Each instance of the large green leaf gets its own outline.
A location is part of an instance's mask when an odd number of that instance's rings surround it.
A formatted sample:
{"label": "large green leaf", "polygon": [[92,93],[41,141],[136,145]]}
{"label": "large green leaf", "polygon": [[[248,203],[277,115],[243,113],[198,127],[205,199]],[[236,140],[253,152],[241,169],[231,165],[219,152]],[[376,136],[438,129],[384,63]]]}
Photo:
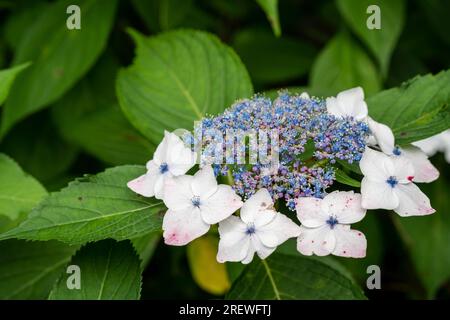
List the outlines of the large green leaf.
{"label": "large green leaf", "polygon": [[432,205],[437,211],[433,214],[425,217],[409,218],[402,219],[396,216],[396,225],[400,228],[400,232],[411,255],[415,267],[426,290],[427,298],[433,298],[437,291],[444,282],[450,279],[450,213],[448,209],[450,206],[450,199],[448,195],[448,191],[450,187],[449,182],[442,178],[432,184],[420,187],[430,196]]}
{"label": "large green leaf", "polygon": [[55,104],[54,108],[52,109],[56,124],[63,137],[105,162],[113,165],[130,164],[144,164],[153,153],[154,148],[150,142],[142,137],[129,123],[123,114],[119,106],[114,93],[114,85],[118,64],[111,55],[107,53],[99,62],[86,78],[82,80],[79,84]]}
{"label": "large green leaf", "polygon": [[278,38],[281,34],[281,28],[279,19],[278,8],[278,0],[256,0],[259,5],[264,11],[272,27],[274,33]]}
{"label": "large green leaf", "polygon": [[0,236],[0,239],[17,238],[31,240],[57,240],[71,244],[77,244],[109,238],[120,240],[132,238],[141,236],[152,231],[161,230],[161,220],[160,213],[163,208],[162,202],[139,196],[127,188],[127,182],[137,177],[145,172],[145,168],[141,166],[122,166],[107,170],[94,176],[87,176],[70,183],[68,187],[47,197],[39,206],[32,211],[28,218],[18,227]]}
{"label": "large green leaf", "polygon": [[7,97],[11,87],[15,79],[20,72],[27,68],[30,64],[29,63],[25,63],[18,66],[11,68],[3,70],[0,70],[0,107],[2,106]]}
{"label": "large green leaf", "polygon": [[238,32],[233,41],[233,46],[245,64],[253,80],[258,83],[273,83],[292,80],[300,77],[306,74],[309,70],[315,54],[314,48],[310,45],[285,36],[281,38],[276,38],[268,31],[256,29],[249,29]]}
{"label": "large green leaf", "polygon": [[416,77],[399,87],[383,91],[373,96],[368,98],[369,113],[374,119],[391,127],[396,137],[397,143],[404,144],[426,138],[443,131],[450,127],[450,85],[450,69],[435,75],[430,74]]}
{"label": "large green leaf", "polygon": [[215,114],[220,112],[230,105],[237,99],[251,96],[252,88],[247,71],[238,57],[232,50],[220,42],[216,37],[204,32],[183,30],[169,32],[153,37],[147,38],[133,31],[131,33],[137,44],[137,51],[136,58],[132,66],[120,72],[117,82],[117,89],[120,105],[133,125],[141,131],[145,136],[157,145],[162,138],[164,130],[173,130],[179,128],[192,129],[195,120],[199,120],[206,114]]}
{"label": "large green leaf", "polygon": [[76,248],[65,245],[56,241],[38,242],[34,242],[19,240],[0,241],[0,299],[46,299],[59,275],[64,271],[64,267],[70,259]]}
{"label": "large green leaf", "polygon": [[[117,1],[85,0],[62,0],[56,2],[41,13],[27,30],[17,49],[14,61],[14,65],[29,61],[33,62],[32,66],[20,74],[12,87],[4,109],[4,114],[2,120],[1,135],[5,134],[13,125],[28,115],[43,108],[57,99],[69,89],[91,67],[105,46],[114,18]],[[78,5],[81,9],[82,14],[81,25],[81,30],[69,30],[66,25],[68,15],[64,13],[69,5]]]}
{"label": "large green leaf", "polygon": [[144,270],[150,261],[152,257],[161,238],[161,231],[154,231],[156,232],[151,232],[140,237],[132,239],[132,244],[139,256],[141,261],[141,269]]}
{"label": "large green leaf", "polygon": [[21,213],[28,213],[47,193],[40,183],[30,176],[25,173],[14,161],[4,154],[0,154],[0,214],[8,217],[9,219],[14,220],[18,218]]}
{"label": "large green leaf", "polygon": [[51,292],[49,298],[51,300],[138,300],[140,297],[141,284],[140,261],[133,247],[129,241],[117,242],[113,240],[105,240],[99,242],[88,244],[80,249],[71,260],[70,265],[75,265],[79,267],[80,273],[80,289],[68,289],[67,282],[72,274],[63,274]]}
{"label": "large green leaf", "polygon": [[320,262],[316,259],[313,259],[299,255],[295,256],[278,253],[275,253],[265,260],[256,259],[247,267],[239,278],[234,283],[227,297],[230,299],[275,299],[279,300],[290,299],[363,299],[365,298],[361,289],[356,286],[349,278],[327,264]]}
{"label": "large green leaf", "polygon": [[9,132],[2,142],[1,146],[2,150],[17,161],[24,170],[46,185],[64,173],[74,162],[78,154],[78,148],[68,143],[58,136],[55,126],[47,114],[39,113],[23,121]]}
{"label": "large green leaf", "polygon": [[357,86],[363,87],[366,93],[369,94],[377,92],[380,88],[379,76],[373,63],[367,55],[352,39],[347,32],[344,31],[339,33],[327,44],[314,63],[310,77],[310,87],[321,89],[321,91],[327,91],[330,95],[349,88]]}
{"label": "large green leaf", "polygon": [[[381,67],[382,73],[386,74],[388,69],[390,58],[403,27],[404,23],[405,3],[403,0],[337,0],[337,4],[340,11],[347,23],[369,48],[378,61]],[[367,13],[367,8],[372,5],[377,5],[380,9],[381,29],[368,29],[366,21],[372,13]]]}

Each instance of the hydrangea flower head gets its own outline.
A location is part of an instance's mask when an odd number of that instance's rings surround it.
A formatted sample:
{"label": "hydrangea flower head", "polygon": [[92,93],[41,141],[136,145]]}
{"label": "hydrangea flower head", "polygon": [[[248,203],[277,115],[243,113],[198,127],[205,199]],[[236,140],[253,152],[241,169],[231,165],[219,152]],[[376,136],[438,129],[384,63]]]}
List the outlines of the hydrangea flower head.
{"label": "hydrangea flower head", "polygon": [[[294,199],[307,196],[324,197],[326,189],[334,182],[334,171],[331,165],[339,160],[351,163],[360,161],[364,151],[369,133],[368,124],[351,117],[342,118],[328,113],[325,100],[304,95],[292,95],[282,91],[274,101],[261,95],[238,102],[218,116],[205,118],[195,130],[195,137],[210,136],[210,132],[219,132],[223,137],[232,132],[245,135],[249,132],[276,132],[276,144],[262,140],[268,147],[268,154],[277,154],[279,161],[275,167],[271,164],[254,161],[249,164],[238,164],[238,153],[259,153],[250,142],[243,150],[235,149],[231,155],[228,150],[233,150],[234,140],[225,139],[218,143],[205,143],[204,138],[202,145],[203,161],[207,162],[214,158],[218,146],[227,157],[226,163],[215,163],[214,167],[216,175],[225,175],[230,169],[234,182],[233,187],[243,198],[249,198],[259,189],[264,188],[268,190],[274,200],[284,199],[291,210],[295,209]],[[259,137],[259,146],[261,146],[261,135]],[[244,136],[236,139],[245,139]]]}

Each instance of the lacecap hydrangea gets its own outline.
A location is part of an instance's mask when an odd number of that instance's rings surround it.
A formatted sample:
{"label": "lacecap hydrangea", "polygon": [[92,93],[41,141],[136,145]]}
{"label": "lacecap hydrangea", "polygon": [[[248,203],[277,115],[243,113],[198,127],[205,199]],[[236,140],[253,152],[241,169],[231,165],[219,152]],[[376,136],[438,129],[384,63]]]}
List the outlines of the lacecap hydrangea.
{"label": "lacecap hydrangea", "polygon": [[[335,177],[333,164],[337,161],[343,161],[351,164],[360,160],[365,149],[369,131],[367,124],[352,117],[339,118],[327,113],[325,100],[281,91],[275,100],[259,95],[252,98],[239,101],[219,115],[204,118],[196,127],[194,134],[186,137],[186,141],[202,146],[202,164],[212,163],[216,175],[232,175],[234,190],[245,199],[250,198],[258,189],[267,188],[273,200],[284,199],[291,210],[295,209],[295,198],[312,196],[323,199],[328,187],[332,185]],[[268,144],[268,152],[278,152],[279,162],[275,169],[272,163],[238,163],[238,153],[249,154],[253,147],[261,146],[262,142]],[[248,132],[270,132],[275,129],[277,133],[276,145],[260,138],[256,145],[250,142],[240,145],[246,149],[231,148],[229,144],[234,143],[240,139],[239,135],[248,136]],[[217,148],[222,148],[223,155],[229,150],[234,150],[233,154],[227,154],[226,163],[214,163]],[[217,131],[224,137],[234,132],[234,140],[214,139]]]}

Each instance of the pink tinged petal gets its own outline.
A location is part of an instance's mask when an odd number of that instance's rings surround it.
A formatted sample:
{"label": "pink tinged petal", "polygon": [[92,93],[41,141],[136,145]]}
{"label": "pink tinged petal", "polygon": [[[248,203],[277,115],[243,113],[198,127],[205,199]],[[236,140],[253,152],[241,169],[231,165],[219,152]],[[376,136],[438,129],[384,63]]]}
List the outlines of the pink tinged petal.
{"label": "pink tinged petal", "polygon": [[367,209],[384,209],[391,210],[397,208],[399,203],[399,200],[393,188],[385,181],[381,182],[369,180],[368,178],[364,177],[361,183],[361,204],[362,208]]}
{"label": "pink tinged petal", "polygon": [[336,244],[336,240],[334,234],[329,226],[327,225],[317,228],[307,228],[303,226],[300,226],[300,234],[297,240],[297,249],[301,254],[306,255],[310,255],[314,254],[319,256],[323,256],[328,255],[334,250]]}
{"label": "pink tinged petal", "polygon": [[166,244],[170,245],[179,246],[185,245],[195,239],[207,233],[210,227],[209,224],[205,223],[201,217],[199,210],[196,208],[189,208],[175,211],[169,209],[166,213],[163,220],[163,228],[164,232],[163,235]]}
{"label": "pink tinged petal", "polygon": [[219,185],[215,193],[206,199],[200,198],[200,208],[202,217],[205,222],[211,224],[215,224],[227,218],[236,211],[241,208],[243,204],[240,197],[234,191],[231,186],[225,185]]}
{"label": "pink tinged petal", "polygon": [[410,146],[412,147],[406,147],[401,150],[402,154],[401,153],[400,158],[402,155],[409,160],[414,168],[414,176],[412,181],[422,183],[428,183],[436,180],[439,176],[439,172],[428,159],[427,155],[422,151],[418,148]]}
{"label": "pink tinged petal", "polygon": [[300,233],[300,227],[290,219],[286,216],[280,213],[276,213],[276,217],[269,223],[261,227],[260,228],[256,227],[256,235],[266,247],[276,247],[284,242],[290,238],[298,237]]}
{"label": "pink tinged petal", "polygon": [[258,191],[247,200],[243,205],[241,211],[241,216],[242,220],[246,223],[250,223],[255,221],[255,216],[259,211],[263,211],[269,208],[273,208],[273,201],[267,189],[263,188]]}
{"label": "pink tinged petal", "polygon": [[364,176],[365,176],[371,179],[369,180],[383,182],[391,175],[388,171],[388,164],[390,160],[388,156],[380,152],[374,150],[370,148],[366,148],[360,161],[360,168]]}
{"label": "pink tinged petal", "polygon": [[391,129],[387,126],[383,124],[379,123],[368,117],[368,126],[376,140],[382,151],[387,154],[392,154],[395,146],[395,141],[394,136]]}
{"label": "pink tinged petal", "polygon": [[429,198],[413,183],[407,184],[398,184],[394,189],[395,193],[399,200],[399,205],[393,210],[401,216],[409,216],[426,215],[434,213],[435,211],[431,206]]}
{"label": "pink tinged petal", "polygon": [[192,176],[182,176],[173,178],[166,179],[164,189],[164,197],[163,201],[168,208],[174,210],[180,210],[188,208],[193,208],[192,199],[194,196],[192,192],[191,185],[193,178]]}
{"label": "pink tinged petal", "polygon": [[260,258],[261,259],[265,259],[271,254],[275,251],[276,247],[269,247],[265,245],[260,240],[257,236],[253,235],[251,237],[251,242],[257,254]]}
{"label": "pink tinged petal", "polygon": [[151,197],[155,196],[155,186],[159,186],[162,185],[163,177],[162,175],[155,175],[145,174],[137,178],[128,182],[127,185],[132,191],[146,197]]}
{"label": "pink tinged petal", "polygon": [[217,191],[217,187],[218,185],[212,167],[208,165],[204,167],[195,174],[192,183],[192,190],[195,195],[201,198],[208,198],[212,195]]}
{"label": "pink tinged petal", "polygon": [[328,213],[322,211],[322,199],[315,198],[311,197],[301,197],[303,198],[298,198],[296,204],[296,208],[297,216],[302,225],[306,226],[304,227],[314,228],[325,225],[326,221],[329,217]]}
{"label": "pink tinged petal", "polygon": [[337,256],[356,258],[362,258],[366,256],[367,242],[365,235],[361,232],[356,230],[351,230],[349,226],[339,225],[335,227],[334,232],[336,239],[336,245],[332,253]]}
{"label": "pink tinged petal", "polygon": [[340,224],[348,224],[355,223],[362,220],[366,214],[366,210],[361,207],[361,194],[356,194],[352,191],[347,192],[341,191],[334,191],[326,196],[323,200],[322,204],[327,207],[328,212],[332,215],[335,216]]}

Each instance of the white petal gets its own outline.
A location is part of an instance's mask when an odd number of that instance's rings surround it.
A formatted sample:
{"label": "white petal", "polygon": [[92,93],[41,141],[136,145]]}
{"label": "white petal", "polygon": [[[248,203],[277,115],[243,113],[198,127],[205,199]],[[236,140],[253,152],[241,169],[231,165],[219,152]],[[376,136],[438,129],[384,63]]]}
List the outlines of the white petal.
{"label": "white petal", "polygon": [[272,222],[276,217],[277,216],[277,212],[274,210],[270,209],[268,210],[260,211],[255,215],[254,226],[259,229],[260,228],[261,228]]}
{"label": "white petal", "polygon": [[127,186],[134,192],[146,197],[151,197],[155,196],[155,189],[159,191],[163,185],[163,175],[159,174],[149,174],[147,173],[133,180],[128,182]]}
{"label": "white petal", "polygon": [[170,150],[167,162],[169,171],[175,176],[183,175],[184,174],[195,165],[196,155],[190,149],[185,146],[181,139],[177,137],[179,140]]}
{"label": "white petal", "polygon": [[343,91],[338,94],[336,98],[329,98],[326,100],[327,106],[327,111],[332,114],[338,117],[343,117],[350,116],[360,121],[364,120],[367,117],[368,113],[367,105],[364,100],[364,93],[361,87],[358,87]]}
{"label": "white petal", "polygon": [[372,181],[365,177],[361,181],[361,206],[365,209],[386,209],[390,210],[394,209],[398,206],[399,202],[398,198],[394,192],[392,187],[386,182]]}
{"label": "white petal", "polygon": [[301,253],[305,255],[310,255],[314,254],[319,256],[323,256],[328,255],[333,251],[335,247],[336,241],[334,234],[329,226],[327,225],[317,228],[307,228],[300,225],[300,234],[297,241],[297,250]]}
{"label": "white petal", "polygon": [[327,111],[328,113],[337,117],[344,117],[348,116],[348,115],[344,109],[342,109],[337,98],[333,97],[330,97],[326,99],[326,103]]}
{"label": "white petal", "polygon": [[422,182],[428,183],[436,180],[439,176],[439,172],[428,159],[427,155],[422,151],[419,148],[411,146],[412,147],[406,147],[401,149],[401,153],[400,157],[403,156],[410,160],[412,165],[414,168],[414,176],[413,181],[421,183]]}
{"label": "white petal", "polygon": [[390,162],[389,156],[377,151],[367,147],[364,152],[359,164],[363,175],[369,178],[374,181],[384,182],[390,175],[387,169],[387,163]]}
{"label": "white petal", "polygon": [[174,210],[179,210],[193,207],[192,203],[192,199],[194,196],[192,192],[191,185],[194,177],[185,175],[182,176],[166,179],[164,189],[164,197],[163,201],[168,208]]}
{"label": "white petal", "polygon": [[361,194],[356,194],[352,191],[347,192],[341,191],[334,191],[326,196],[323,200],[322,205],[328,207],[327,211],[331,214],[335,216],[340,224],[348,224],[355,223],[362,220],[365,216],[366,210],[361,207]]}
{"label": "white petal", "polygon": [[237,210],[242,207],[243,204],[240,197],[234,191],[231,186],[225,185],[218,185],[216,192],[206,199],[200,198],[200,207],[203,220],[207,223],[211,224],[215,224],[227,218]]}
{"label": "white petal", "polygon": [[280,213],[276,213],[275,218],[269,223],[261,227],[256,227],[256,233],[257,237],[261,240],[262,244],[268,247],[275,247],[283,243],[290,238],[299,236],[300,230],[299,226],[286,216]]}
{"label": "white petal", "polygon": [[250,223],[255,221],[255,216],[259,211],[263,211],[269,208],[273,208],[273,201],[267,189],[263,188],[258,191],[247,200],[242,207],[241,212],[241,216],[242,220],[246,223]]}
{"label": "white petal", "polygon": [[210,226],[204,222],[197,208],[187,208],[187,209],[175,211],[169,209],[166,213],[163,220],[163,226],[165,243],[169,245],[180,246],[184,245],[208,232]]}
{"label": "white petal", "polygon": [[218,262],[223,263],[227,261],[234,262],[239,262],[245,259],[249,253],[250,247],[250,237],[246,236],[230,246],[228,246],[221,241],[219,243],[217,256],[216,258]]}
{"label": "white petal", "polygon": [[318,198],[310,197],[302,197],[297,199],[296,203],[296,207],[297,217],[303,226],[311,228],[315,228],[326,224],[326,222],[329,217],[328,212],[322,212],[322,207],[321,205],[323,200]]}
{"label": "white petal", "polygon": [[234,246],[236,244],[241,241],[246,237],[249,237],[246,233],[247,227],[245,223],[238,217],[234,216],[231,216],[226,219],[220,222],[218,229],[220,237],[220,240],[223,246],[228,247]]}
{"label": "white petal", "polygon": [[387,170],[391,176],[395,176],[399,183],[408,183],[414,178],[415,174],[414,168],[410,160],[405,157],[391,156],[389,165]]}
{"label": "white petal", "polygon": [[442,133],[416,142],[412,143],[412,144],[418,147],[429,156],[432,156],[438,152],[438,151],[442,151],[443,149]]}
{"label": "white petal", "polygon": [[391,129],[387,126],[383,124],[379,123],[368,117],[368,126],[376,140],[382,151],[387,154],[392,154],[395,146],[395,141],[394,136]]}
{"label": "white petal", "polygon": [[431,206],[429,198],[413,183],[408,184],[398,184],[394,189],[397,196],[399,200],[399,206],[393,210],[401,216],[409,216],[426,215],[434,213],[435,211]]}
{"label": "white petal", "polygon": [[153,156],[153,160],[158,166],[162,164],[167,162],[167,151],[169,147],[169,141],[171,137],[171,133],[167,131],[164,132],[164,137],[163,139],[157,147]]}
{"label": "white petal", "polygon": [[310,95],[306,92],[302,92],[300,95],[301,98],[307,100],[305,99],[310,99]]}
{"label": "white petal", "polygon": [[337,256],[356,258],[362,258],[366,256],[367,241],[365,236],[362,232],[355,230],[351,230],[349,226],[336,225],[334,232],[336,239],[336,245],[332,253]]}
{"label": "white petal", "polygon": [[256,251],[250,237],[248,238],[249,242],[249,246],[248,249],[247,254],[243,260],[241,262],[244,264],[249,264],[253,259],[254,255]]}
{"label": "white petal", "polygon": [[212,167],[208,165],[204,167],[195,174],[192,183],[192,190],[195,195],[201,198],[208,198],[217,191],[217,181],[214,174]]}
{"label": "white petal", "polygon": [[268,247],[264,245],[257,236],[253,235],[252,237],[251,235],[252,244],[258,256],[262,259],[266,259],[269,255],[275,251],[276,247]]}

